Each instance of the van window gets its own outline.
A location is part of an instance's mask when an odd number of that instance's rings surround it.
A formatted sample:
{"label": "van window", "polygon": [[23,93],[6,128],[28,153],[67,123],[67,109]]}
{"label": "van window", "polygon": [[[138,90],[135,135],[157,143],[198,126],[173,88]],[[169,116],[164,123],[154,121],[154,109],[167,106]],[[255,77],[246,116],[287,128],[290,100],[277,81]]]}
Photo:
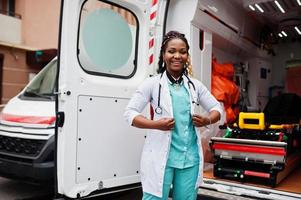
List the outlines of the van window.
{"label": "van window", "polygon": [[39,99],[50,100],[54,100],[54,91],[56,79],[57,69],[57,60],[54,60],[44,67],[44,69],[37,74],[34,78],[27,86],[20,98],[26,99],[30,98],[31,99]]}
{"label": "van window", "polygon": [[78,44],[78,56],[80,64],[87,73],[98,75],[118,77],[123,78],[129,78],[135,73],[136,67],[135,62],[137,53],[136,50],[136,45],[138,26],[137,18],[135,16],[131,11],[111,3],[107,3],[96,0],[88,0],[83,4],[80,19],[80,26]]}

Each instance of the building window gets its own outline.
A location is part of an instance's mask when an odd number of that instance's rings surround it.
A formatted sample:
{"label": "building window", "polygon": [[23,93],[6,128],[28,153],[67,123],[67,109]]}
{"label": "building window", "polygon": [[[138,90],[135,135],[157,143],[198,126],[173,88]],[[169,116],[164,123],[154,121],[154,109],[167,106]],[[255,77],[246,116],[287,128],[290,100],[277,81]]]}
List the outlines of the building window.
{"label": "building window", "polygon": [[15,0],[0,0],[0,14],[2,14],[14,17],[19,18],[21,19],[21,15],[16,13],[15,12]]}
{"label": "building window", "polygon": [[14,18],[15,14],[15,0],[8,0],[8,10],[9,16],[13,16]]}

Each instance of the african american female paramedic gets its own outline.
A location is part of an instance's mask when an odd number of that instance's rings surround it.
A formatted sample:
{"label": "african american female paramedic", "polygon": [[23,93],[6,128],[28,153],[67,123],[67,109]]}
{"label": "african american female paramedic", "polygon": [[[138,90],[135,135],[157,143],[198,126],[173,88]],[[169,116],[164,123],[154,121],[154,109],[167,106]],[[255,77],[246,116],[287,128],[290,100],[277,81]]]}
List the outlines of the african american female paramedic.
{"label": "african american female paramedic", "polygon": [[[159,75],[146,79],[138,88],[131,99],[127,107],[124,115],[129,124],[136,127],[150,129],[147,135],[142,154],[141,163],[141,179],[143,190],[143,200],[151,200],[168,199],[169,191],[172,184],[173,191],[173,200],[195,200],[197,196],[197,188],[202,179],[203,156],[199,132],[196,128],[209,125],[218,121],[221,115],[222,109],[219,103],[200,81],[188,77],[187,66],[189,46],[184,34],[174,31],[170,31],[164,36],[161,48],[159,60]],[[154,110],[154,120],[148,119],[141,114],[145,107],[150,102]],[[207,111],[208,115],[204,116],[194,113],[195,106],[199,105]]]}

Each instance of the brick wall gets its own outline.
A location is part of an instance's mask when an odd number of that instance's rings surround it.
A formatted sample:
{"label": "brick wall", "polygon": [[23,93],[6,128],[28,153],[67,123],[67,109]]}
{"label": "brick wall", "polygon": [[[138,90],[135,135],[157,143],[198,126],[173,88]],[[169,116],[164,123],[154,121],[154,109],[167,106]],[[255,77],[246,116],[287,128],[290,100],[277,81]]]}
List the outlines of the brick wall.
{"label": "brick wall", "polygon": [[3,104],[7,103],[9,99],[10,99],[20,92],[26,85],[29,81],[29,74],[32,73],[38,73],[39,70],[30,68],[26,63],[26,50],[11,47],[1,46],[0,44],[0,54],[4,54],[3,66],[1,70],[2,70],[2,93],[1,104]]}

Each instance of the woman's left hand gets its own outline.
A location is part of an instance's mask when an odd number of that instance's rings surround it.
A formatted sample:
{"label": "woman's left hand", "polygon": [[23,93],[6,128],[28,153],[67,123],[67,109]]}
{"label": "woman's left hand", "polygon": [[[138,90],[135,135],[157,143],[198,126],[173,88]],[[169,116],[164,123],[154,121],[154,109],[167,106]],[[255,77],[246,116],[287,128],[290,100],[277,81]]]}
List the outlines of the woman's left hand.
{"label": "woman's left hand", "polygon": [[202,127],[210,124],[210,119],[208,117],[204,117],[200,115],[195,114],[195,115],[192,116],[192,119],[194,126],[198,127]]}

